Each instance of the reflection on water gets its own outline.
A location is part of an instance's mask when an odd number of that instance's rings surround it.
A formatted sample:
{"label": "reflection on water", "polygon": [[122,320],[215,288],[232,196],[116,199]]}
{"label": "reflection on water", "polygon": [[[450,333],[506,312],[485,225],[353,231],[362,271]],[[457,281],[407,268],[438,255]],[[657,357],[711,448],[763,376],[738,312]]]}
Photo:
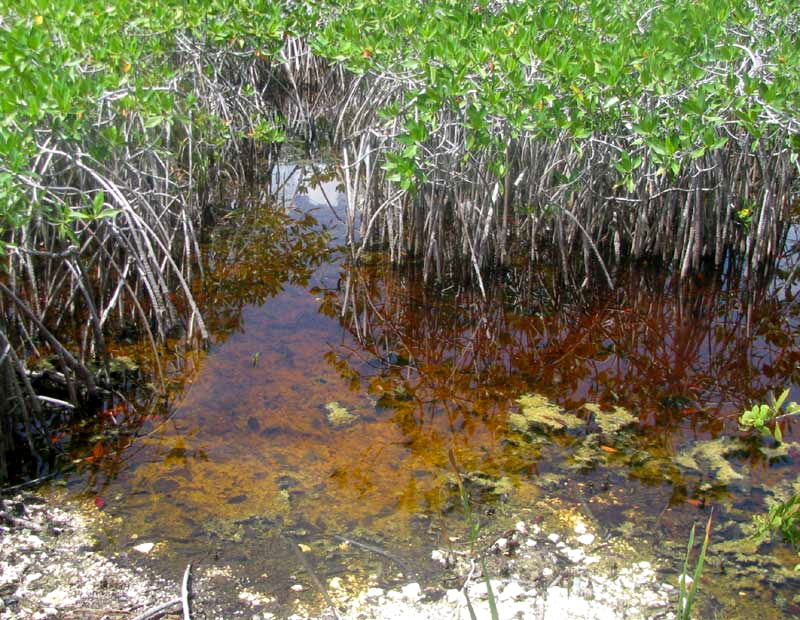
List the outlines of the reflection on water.
{"label": "reflection on water", "polygon": [[[165,561],[177,569],[189,558],[228,562],[281,583],[297,565],[284,540],[357,534],[421,556],[444,535],[456,500],[447,450],[453,449],[478,498],[496,504],[524,505],[558,496],[588,511],[606,530],[685,543],[689,526],[714,506],[720,535],[735,539],[771,490],[796,479],[798,458],[793,448],[777,457],[753,442],[713,443],[722,430],[736,437],[736,416],[750,401],[763,401],[770,390],[799,385],[798,305],[744,296],[732,283],[700,280],[681,285],[643,268],[621,275],[617,290],[580,302],[565,297],[544,273],[509,273],[483,299],[472,290],[425,287],[413,268],[393,270],[372,254],[357,266],[348,266],[341,251],[329,248],[339,237],[344,206],[333,175],[326,179],[313,167],[282,167],[275,172],[283,207],[251,205],[230,213],[216,230],[205,252],[205,280],[198,292],[214,342],[206,355],[183,352],[178,346],[164,357],[165,372],[175,385],[171,402],[117,408],[115,418],[90,438],[86,483],[105,500],[108,513],[122,517],[114,542],[123,547],[136,537],[166,542]],[[555,434],[513,425],[509,420],[523,394],[536,394],[580,423]],[[639,423],[621,428],[604,426],[604,415],[618,407],[630,412]],[[329,573],[351,563],[353,558],[332,543],[326,558]],[[136,437],[113,432],[127,416],[136,423]],[[788,442],[797,439],[797,431],[788,423],[783,433]]]}

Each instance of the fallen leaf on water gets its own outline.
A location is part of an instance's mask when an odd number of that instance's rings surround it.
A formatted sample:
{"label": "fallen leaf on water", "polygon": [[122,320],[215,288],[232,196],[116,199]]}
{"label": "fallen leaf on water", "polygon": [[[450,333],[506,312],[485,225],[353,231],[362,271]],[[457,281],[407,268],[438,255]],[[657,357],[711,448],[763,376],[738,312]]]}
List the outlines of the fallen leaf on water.
{"label": "fallen leaf on water", "polygon": [[91,456],[93,460],[97,460],[103,457],[105,453],[105,449],[102,442],[97,442],[92,451],[92,455]]}
{"label": "fallen leaf on water", "polygon": [[608,453],[618,453],[618,450],[610,446],[604,445],[600,445],[600,449]]}

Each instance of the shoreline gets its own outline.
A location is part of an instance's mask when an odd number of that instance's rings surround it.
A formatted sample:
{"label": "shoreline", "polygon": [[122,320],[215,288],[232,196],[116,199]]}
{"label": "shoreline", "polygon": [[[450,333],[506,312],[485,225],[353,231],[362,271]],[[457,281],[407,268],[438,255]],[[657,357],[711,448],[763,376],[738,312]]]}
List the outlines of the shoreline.
{"label": "shoreline", "polygon": [[[131,618],[181,596],[180,574],[165,580],[147,569],[147,553],[158,553],[157,545],[143,544],[136,550],[109,557],[99,550],[93,535],[101,523],[79,501],[67,499],[64,493],[50,493],[48,498],[31,491],[2,499],[4,515],[0,539],[0,620],[44,619],[87,620]],[[569,617],[574,620],[675,618],[677,587],[665,581],[652,561],[631,559],[638,552],[620,538],[602,539],[578,513],[567,516],[559,534],[522,519],[487,546],[482,539],[492,589],[501,618],[544,620]],[[365,580],[346,574],[318,580],[312,572],[298,575],[289,599],[264,589],[257,578],[245,583],[235,577],[230,567],[202,564],[192,567],[192,616],[195,620],[237,617],[257,620],[321,618],[363,620],[445,618],[470,619],[465,591],[478,618],[491,618],[486,582],[470,553],[451,549],[431,549],[431,561],[441,564],[444,578],[434,585],[407,579],[387,587],[386,580],[372,574]],[[177,617],[182,608],[178,604],[157,617]],[[442,583],[461,584],[461,588],[442,587]],[[323,599],[322,588],[336,611]]]}

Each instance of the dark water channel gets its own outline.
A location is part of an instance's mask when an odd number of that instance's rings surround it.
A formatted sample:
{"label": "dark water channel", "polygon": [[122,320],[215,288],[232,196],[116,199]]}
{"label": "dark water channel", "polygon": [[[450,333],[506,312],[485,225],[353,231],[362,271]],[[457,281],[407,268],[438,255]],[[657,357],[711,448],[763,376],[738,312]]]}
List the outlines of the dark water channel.
{"label": "dark water channel", "polygon": [[[353,268],[338,249],[346,206],[333,177],[318,181],[311,166],[280,166],[272,182],[281,188],[280,209],[252,203],[219,222],[206,249],[206,283],[199,294],[214,338],[208,354],[184,352],[177,345],[162,358],[163,371],[174,386],[170,403],[134,410],[117,404],[101,427],[92,429],[85,469],[68,483],[75,492],[98,498],[111,522],[103,547],[119,552],[145,540],[159,543],[146,561],[166,574],[179,575],[187,561],[228,566],[245,583],[259,583],[283,605],[298,595],[288,590],[301,568],[290,544],[309,545],[318,574],[395,574],[398,567],[379,555],[341,546],[335,534],[368,541],[407,559],[431,576],[430,550],[464,529],[448,453],[452,448],[489,529],[493,517],[558,501],[589,513],[603,532],[626,535],[678,565],[692,523],[705,521],[713,505],[715,521],[705,594],[718,617],[743,617],[759,607],[765,617],[792,617],[798,581],[789,575],[797,558],[782,544],[765,545],[741,555],[750,519],[770,500],[797,490],[799,431],[790,423],[784,428],[785,450],[743,437],[735,420],[744,407],[788,386],[800,401],[800,309],[797,304],[741,293],[735,280],[699,279],[680,286],[658,271],[640,267],[621,275],[616,291],[599,293],[588,304],[559,289],[548,271],[512,270],[490,289],[487,301],[469,289],[425,286],[411,268],[389,269],[377,253]],[[120,343],[116,353],[136,359],[139,345]],[[135,423],[135,439],[114,436],[116,428]],[[532,420],[543,409],[557,412],[551,425]]]}

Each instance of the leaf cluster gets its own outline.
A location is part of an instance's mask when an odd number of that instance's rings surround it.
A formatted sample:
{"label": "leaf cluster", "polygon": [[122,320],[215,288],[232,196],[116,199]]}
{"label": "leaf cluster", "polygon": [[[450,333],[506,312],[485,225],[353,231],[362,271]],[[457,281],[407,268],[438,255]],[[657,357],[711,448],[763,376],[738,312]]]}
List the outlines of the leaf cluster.
{"label": "leaf cluster", "polygon": [[386,118],[401,117],[397,152],[386,168],[403,187],[410,185],[424,163],[422,146],[432,133],[442,130],[441,120],[446,113],[460,118],[468,151],[501,146],[522,134],[552,141],[568,136],[584,149],[610,138],[619,153],[614,165],[620,184],[632,192],[634,179],[646,172],[676,176],[694,160],[723,148],[732,139],[758,145],[758,139],[774,137],[769,149],[798,148],[800,57],[796,13],[791,2],[780,0],[755,5],[744,0],[669,1],[629,0],[611,4],[597,0],[477,3],[362,0],[354,3],[313,3],[315,31],[307,33],[314,53],[341,63],[356,74],[382,76],[403,84],[403,96],[385,107]]}
{"label": "leaf cluster", "polygon": [[[754,537],[759,540],[766,540],[775,533],[779,533],[783,540],[791,545],[796,549],[800,549],[800,494],[795,494],[786,501],[779,501],[770,506],[766,515],[756,515],[753,519],[755,530]],[[741,429],[756,431],[782,444],[782,434],[779,422],[783,419],[800,414],[800,405],[794,402],[786,403],[790,389],[785,389],[777,399],[770,393],[768,404],[758,404],[740,416],[739,421]],[[796,568],[800,571],[800,563]]]}
{"label": "leaf cluster", "polygon": [[[147,151],[159,156],[179,153],[187,149],[187,135],[197,134],[199,138],[192,147],[217,144],[225,136],[272,142],[282,137],[272,121],[260,114],[259,94],[242,90],[236,96],[252,99],[247,119],[231,127],[231,112],[208,105],[201,78],[213,78],[223,56],[253,63],[271,58],[281,46],[287,17],[279,4],[230,0],[127,0],[111,3],[94,0],[3,0],[0,21],[0,77],[5,85],[0,96],[0,233],[16,230],[39,215],[64,234],[72,221],[115,216],[114,208],[96,208],[97,193],[69,204],[42,204],[42,193],[35,191],[56,183],[45,176],[45,163],[60,153],[77,153],[93,162],[111,162],[128,151]],[[198,52],[191,58],[186,55],[191,49]],[[120,173],[123,161],[112,172]]]}
{"label": "leaf cluster", "polygon": [[783,419],[800,414],[800,405],[794,402],[785,403],[790,391],[787,387],[777,399],[770,393],[768,404],[757,404],[751,409],[744,412],[739,419],[739,423],[742,430],[752,430],[773,438],[777,443],[782,443],[782,433],[779,422]]}
{"label": "leaf cluster", "polygon": [[771,506],[766,515],[758,515],[754,517],[753,522],[756,528],[755,537],[762,540],[769,538],[774,533],[779,533],[784,541],[790,544],[796,549],[800,549],[800,494],[796,494],[786,501],[777,503]]}

